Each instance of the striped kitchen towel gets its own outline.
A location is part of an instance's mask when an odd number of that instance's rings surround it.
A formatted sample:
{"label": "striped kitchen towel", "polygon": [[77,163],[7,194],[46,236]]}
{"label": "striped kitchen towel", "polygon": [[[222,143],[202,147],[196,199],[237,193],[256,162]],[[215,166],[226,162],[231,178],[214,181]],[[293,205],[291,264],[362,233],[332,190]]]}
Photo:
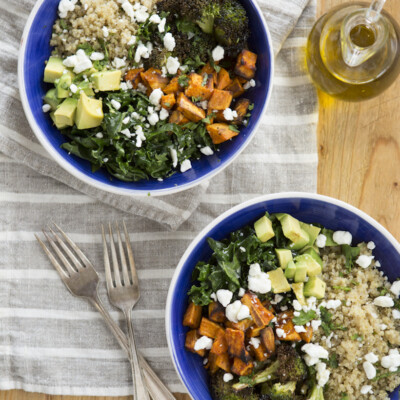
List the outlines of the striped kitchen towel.
{"label": "striped kitchen towel", "polygon": [[[205,186],[169,199],[160,198],[158,204],[141,200],[123,198],[82,187],[46,157],[25,122],[18,95],[16,71],[18,43],[25,19],[33,5],[33,0],[0,0],[1,35],[0,40],[0,110],[2,117],[0,126],[0,163],[0,390],[19,388],[31,391],[55,394],[84,395],[127,395],[131,393],[130,369],[124,355],[98,315],[89,304],[69,294],[37,244],[33,235],[52,220],[60,224],[84,250],[99,271],[103,273],[100,226],[104,222],[125,219],[131,235],[139,274],[142,296],[134,311],[134,324],[139,346],[155,370],[174,392],[184,390],[173,367],[168,352],[164,324],[164,308],[170,280],[179,259],[190,242],[203,227],[231,206],[260,194],[288,190],[315,191],[317,162],[316,143],[317,104],[316,95],[303,68],[306,37],[314,21],[316,2],[305,0],[262,0],[261,4],[272,33],[276,52],[275,86],[268,111],[254,140],[234,163],[212,180],[207,191]],[[107,303],[115,318],[122,322],[122,316]],[[102,298],[106,302],[106,291],[103,283],[100,288]],[[177,229],[172,232],[165,225]]]}

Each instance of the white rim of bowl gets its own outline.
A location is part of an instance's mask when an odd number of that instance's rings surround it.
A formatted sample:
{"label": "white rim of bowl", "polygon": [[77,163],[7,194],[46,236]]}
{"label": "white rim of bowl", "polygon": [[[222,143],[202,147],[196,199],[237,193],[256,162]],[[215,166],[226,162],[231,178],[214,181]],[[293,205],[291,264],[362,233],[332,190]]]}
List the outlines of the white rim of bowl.
{"label": "white rim of bowl", "polygon": [[259,118],[247,140],[239,150],[223,165],[212,170],[205,175],[191,182],[174,187],[161,189],[145,190],[129,189],[116,187],[99,181],[84,174],[62,157],[50,143],[43,133],[41,129],[37,124],[29,105],[26,90],[24,76],[24,65],[26,45],[29,32],[32,24],[37,12],[45,0],[39,0],[35,5],[30,14],[26,23],[21,40],[21,45],[18,56],[18,77],[19,89],[21,100],[25,114],[31,128],[41,144],[56,162],[66,171],[81,181],[99,189],[116,194],[128,196],[151,196],[156,197],[180,192],[191,188],[211,178],[223,170],[228,166],[242,153],[252,140],[257,131],[270,100],[272,94],[274,73],[274,55],[271,36],[266,22],[262,12],[258,4],[252,1],[262,21],[267,37],[271,57],[270,62],[270,84],[268,94]]}
{"label": "white rim of bowl", "polygon": [[[181,258],[176,268],[170,283],[166,304],[166,333],[169,351],[172,360],[176,371],[182,384],[189,391],[180,374],[175,359],[174,353],[172,349],[172,339],[170,333],[170,311],[173,293],[175,292],[176,283],[181,271],[189,256],[202,238],[212,229],[229,216],[250,206],[259,203],[272,200],[277,200],[287,198],[300,198],[324,201],[343,208],[354,213],[369,223],[387,238],[400,255],[400,244],[390,232],[378,222],[363,211],[343,201],[327,196],[318,194],[302,192],[281,192],[274,194],[270,194],[256,197],[240,204],[226,211],[205,227],[193,240]],[[194,399],[190,393],[190,397]]]}

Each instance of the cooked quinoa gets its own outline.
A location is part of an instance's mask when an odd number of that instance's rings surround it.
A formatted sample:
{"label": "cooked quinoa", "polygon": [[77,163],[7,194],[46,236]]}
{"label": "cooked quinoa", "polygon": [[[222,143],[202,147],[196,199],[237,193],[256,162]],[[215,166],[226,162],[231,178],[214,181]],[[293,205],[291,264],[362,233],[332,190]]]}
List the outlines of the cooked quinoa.
{"label": "cooked quinoa", "polygon": [[[129,43],[132,37],[136,33],[138,25],[136,22],[132,22],[131,19],[121,7],[121,4],[115,0],[81,0],[76,3],[73,11],[68,12],[67,17],[63,18],[57,19],[53,27],[53,32],[50,44],[55,48],[54,52],[60,57],[64,57],[75,54],[79,45],[88,44],[96,51],[103,51],[102,45],[102,41],[106,42],[111,61],[116,57],[123,59],[127,59],[130,46]],[[142,0],[140,3],[147,7],[149,11],[153,9],[155,2],[154,0]],[[129,1],[133,5],[137,2]]]}
{"label": "cooked quinoa", "polygon": [[[400,346],[400,320],[394,320],[392,314],[393,307],[379,307],[373,304],[373,300],[381,294],[382,289],[386,289],[391,298],[395,299],[394,295],[390,293],[391,284],[379,269],[372,265],[365,269],[355,264],[351,272],[344,274],[346,261],[339,248],[330,248],[323,249],[323,258],[324,266],[323,279],[327,284],[325,300],[341,300],[343,305],[335,310],[329,310],[333,315],[333,322],[338,325],[347,328],[347,330],[335,330],[332,336],[327,338],[323,336],[323,332],[320,328],[314,340],[329,350],[329,354],[336,353],[338,357],[339,365],[337,369],[332,368],[326,395],[328,400],[340,400],[345,393],[351,399],[383,400],[388,399],[387,391],[393,391],[400,383],[400,376],[396,375],[376,381],[367,378],[363,365],[366,354],[373,353],[380,359],[374,365],[377,371],[377,375],[388,372],[388,369],[382,368],[380,362],[383,357],[387,356],[390,350]],[[371,252],[364,243],[359,245],[362,254],[371,256]],[[372,393],[361,394],[360,389],[366,385],[372,386]]]}

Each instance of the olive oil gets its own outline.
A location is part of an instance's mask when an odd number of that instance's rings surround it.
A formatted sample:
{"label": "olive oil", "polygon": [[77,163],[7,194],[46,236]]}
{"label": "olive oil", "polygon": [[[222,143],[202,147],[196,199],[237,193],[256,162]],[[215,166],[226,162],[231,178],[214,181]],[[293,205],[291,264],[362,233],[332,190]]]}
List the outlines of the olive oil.
{"label": "olive oil", "polygon": [[392,84],[400,72],[400,28],[390,15],[382,12],[377,22],[371,23],[365,16],[368,9],[368,4],[359,2],[353,2],[335,8],[320,18],[313,27],[308,39],[306,56],[308,69],[314,83],[323,91],[335,97],[349,101],[358,101],[373,97],[381,93]]}

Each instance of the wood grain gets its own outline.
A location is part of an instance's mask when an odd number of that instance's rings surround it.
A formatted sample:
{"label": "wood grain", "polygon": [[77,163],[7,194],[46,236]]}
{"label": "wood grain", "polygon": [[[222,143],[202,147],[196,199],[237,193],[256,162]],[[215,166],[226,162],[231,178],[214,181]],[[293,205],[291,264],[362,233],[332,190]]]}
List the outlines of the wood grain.
{"label": "wood grain", "polygon": [[[396,238],[400,240],[400,110],[400,78],[387,91],[377,98],[361,103],[348,103],[335,100],[319,92],[320,108],[320,115],[318,129],[318,148],[319,156],[318,179],[318,192],[343,200],[358,207],[369,214],[391,231]],[[0,400],[126,400],[132,397],[86,397],[54,396],[16,391],[2,391],[0,395]],[[319,6],[318,13],[322,14],[337,5],[347,2],[349,0],[318,0]],[[400,22],[400,8],[395,0],[388,0],[385,8]],[[189,400],[188,396],[176,394],[177,400]]]}

